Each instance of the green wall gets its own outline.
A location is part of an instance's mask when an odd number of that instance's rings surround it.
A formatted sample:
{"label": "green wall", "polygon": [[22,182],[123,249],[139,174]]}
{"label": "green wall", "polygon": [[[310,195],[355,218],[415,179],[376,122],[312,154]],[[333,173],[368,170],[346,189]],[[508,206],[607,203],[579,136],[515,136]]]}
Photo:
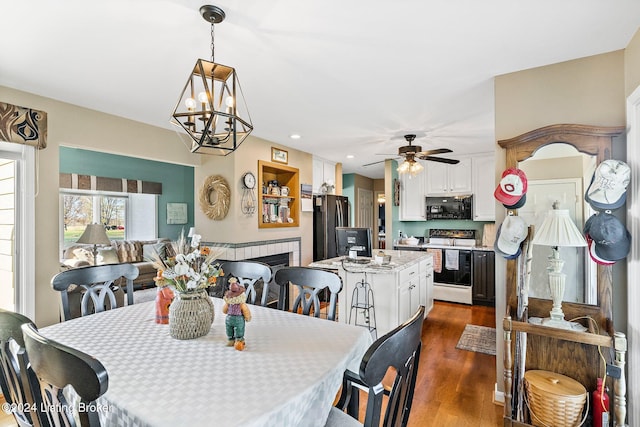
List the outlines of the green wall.
{"label": "green wall", "polygon": [[[186,166],[137,158],[66,147],[60,147],[60,161],[59,169],[61,173],[72,173],[113,178],[123,178],[149,181],[162,183],[162,193],[158,198],[158,236],[172,239],[176,239],[184,227],[185,232],[194,225],[194,167]],[[166,225],[166,209],[167,203],[176,203],[187,203],[188,221],[186,225]]]}
{"label": "green wall", "polygon": [[343,186],[342,195],[348,197],[349,203],[349,224],[352,228],[355,223],[354,203],[355,199],[355,174],[343,174],[342,181],[343,179]]}

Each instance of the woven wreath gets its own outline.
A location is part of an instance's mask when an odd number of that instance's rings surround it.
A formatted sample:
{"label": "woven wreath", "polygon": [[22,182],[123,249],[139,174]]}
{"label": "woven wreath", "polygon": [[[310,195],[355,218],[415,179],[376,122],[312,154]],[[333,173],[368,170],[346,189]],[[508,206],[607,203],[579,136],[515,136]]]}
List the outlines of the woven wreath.
{"label": "woven wreath", "polygon": [[230,189],[228,183],[222,176],[216,175],[211,175],[205,181],[201,189],[199,200],[202,211],[211,219],[216,220],[221,220],[225,218],[228,213],[230,204]]}

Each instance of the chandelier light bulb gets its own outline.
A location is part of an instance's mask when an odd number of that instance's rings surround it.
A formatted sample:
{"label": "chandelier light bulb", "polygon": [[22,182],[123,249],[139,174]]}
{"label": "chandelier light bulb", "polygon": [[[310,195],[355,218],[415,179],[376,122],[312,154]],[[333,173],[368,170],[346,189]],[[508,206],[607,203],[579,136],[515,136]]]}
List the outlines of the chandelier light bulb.
{"label": "chandelier light bulb", "polygon": [[195,111],[196,103],[196,102],[192,97],[191,99],[190,97],[185,100],[185,105],[189,112],[190,111]]}
{"label": "chandelier light bulb", "polygon": [[209,103],[208,102],[208,97],[206,92],[200,92],[198,95],[198,100],[203,104]]}

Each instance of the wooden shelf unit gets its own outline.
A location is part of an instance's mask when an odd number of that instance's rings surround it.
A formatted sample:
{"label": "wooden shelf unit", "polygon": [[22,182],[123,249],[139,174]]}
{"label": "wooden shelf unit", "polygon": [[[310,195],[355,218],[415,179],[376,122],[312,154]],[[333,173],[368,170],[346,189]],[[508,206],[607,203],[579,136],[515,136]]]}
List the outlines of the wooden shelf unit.
{"label": "wooden shelf unit", "polygon": [[[258,184],[260,188],[258,196],[258,205],[259,209],[258,222],[259,228],[299,227],[300,198],[299,195],[300,190],[299,179],[299,169],[281,164],[258,160]],[[263,221],[263,209],[265,204],[279,204],[284,199],[288,199],[289,218],[291,218],[293,222],[267,222]],[[289,195],[285,196],[262,194],[262,186],[273,180],[277,180],[280,187],[286,185],[289,189]]]}

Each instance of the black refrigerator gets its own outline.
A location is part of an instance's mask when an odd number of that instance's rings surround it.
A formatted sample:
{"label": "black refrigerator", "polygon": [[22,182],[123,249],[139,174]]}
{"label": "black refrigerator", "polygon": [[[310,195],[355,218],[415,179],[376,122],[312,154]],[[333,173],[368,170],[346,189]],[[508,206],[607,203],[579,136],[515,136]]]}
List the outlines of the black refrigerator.
{"label": "black refrigerator", "polygon": [[336,227],[349,227],[349,204],[347,196],[327,195],[314,196],[313,204],[314,208],[313,221],[313,260],[316,261],[337,257],[336,231]]}

